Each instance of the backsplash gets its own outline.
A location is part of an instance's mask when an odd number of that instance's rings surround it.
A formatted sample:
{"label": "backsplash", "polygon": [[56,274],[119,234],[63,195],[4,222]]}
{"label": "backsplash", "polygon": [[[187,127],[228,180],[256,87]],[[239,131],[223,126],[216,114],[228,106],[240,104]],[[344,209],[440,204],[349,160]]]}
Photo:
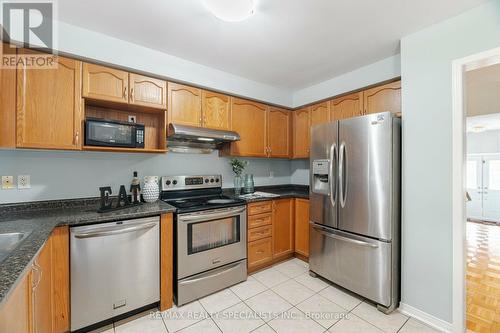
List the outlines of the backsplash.
{"label": "backsplash", "polygon": [[[111,186],[115,195],[118,191],[119,185],[123,184],[129,187],[133,171],[138,171],[141,179],[145,176],[154,175],[158,176],[169,175],[222,174],[223,180],[223,187],[233,187],[233,175],[228,158],[219,157],[217,151],[207,155],[199,154],[186,154],[170,153],[158,155],[148,154],[130,154],[91,152],[45,151],[15,150],[17,151],[0,151],[0,175],[13,175],[16,183],[18,175],[31,175],[31,189],[20,190],[16,189],[6,190],[0,190],[0,203],[6,203],[75,198],[95,197],[99,195],[98,186]],[[250,162],[246,169],[247,173],[254,173],[255,186],[287,184],[292,183],[291,165],[295,163],[288,160],[274,159],[255,159],[244,159]],[[302,176],[296,176],[298,181],[303,181]],[[299,169],[298,173],[303,173],[303,169]],[[274,176],[269,177],[272,171]]]}

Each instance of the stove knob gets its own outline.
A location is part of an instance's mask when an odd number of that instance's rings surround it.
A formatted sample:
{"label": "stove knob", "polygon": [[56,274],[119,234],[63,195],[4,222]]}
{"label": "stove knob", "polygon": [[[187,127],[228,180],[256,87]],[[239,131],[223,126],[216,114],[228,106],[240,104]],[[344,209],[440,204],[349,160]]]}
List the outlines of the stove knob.
{"label": "stove knob", "polygon": [[213,183],[214,181],[213,177],[211,180],[210,178],[210,182]]}
{"label": "stove knob", "polygon": [[216,182],[218,183],[219,182],[219,178],[216,178],[215,181]]}
{"label": "stove knob", "polygon": [[207,183],[209,182],[209,179],[205,179],[204,182]]}
{"label": "stove knob", "polygon": [[166,182],[166,185],[170,185],[171,183],[170,179],[169,181],[168,179]]}
{"label": "stove knob", "polygon": [[173,185],[176,185],[177,184],[177,180],[173,180]]}

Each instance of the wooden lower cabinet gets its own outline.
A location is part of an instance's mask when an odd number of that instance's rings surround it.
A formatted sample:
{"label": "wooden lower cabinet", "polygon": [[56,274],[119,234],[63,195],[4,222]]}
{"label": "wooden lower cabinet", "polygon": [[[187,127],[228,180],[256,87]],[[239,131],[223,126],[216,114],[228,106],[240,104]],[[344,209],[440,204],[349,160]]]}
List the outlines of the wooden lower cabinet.
{"label": "wooden lower cabinet", "polygon": [[295,252],[305,257],[309,256],[309,199],[296,198],[295,201]]}
{"label": "wooden lower cabinet", "polygon": [[248,245],[248,263],[249,268],[253,267],[257,267],[267,263],[271,262],[273,258],[273,248],[272,237],[268,237],[266,238],[251,242]]}
{"label": "wooden lower cabinet", "polygon": [[293,199],[280,199],[273,201],[273,231],[273,243],[274,245],[273,254],[274,259],[293,254],[294,250],[294,214]]}
{"label": "wooden lower cabinet", "polygon": [[30,287],[31,275],[31,271],[24,276],[0,309],[0,333],[8,333],[12,332],[21,333],[27,333],[31,332],[30,321],[31,316],[30,311],[31,285]]}
{"label": "wooden lower cabinet", "polygon": [[57,227],[34,260],[30,270],[21,279],[19,283],[0,310],[0,333],[20,332],[53,333],[69,332],[70,328],[69,305],[69,238],[68,227]]}

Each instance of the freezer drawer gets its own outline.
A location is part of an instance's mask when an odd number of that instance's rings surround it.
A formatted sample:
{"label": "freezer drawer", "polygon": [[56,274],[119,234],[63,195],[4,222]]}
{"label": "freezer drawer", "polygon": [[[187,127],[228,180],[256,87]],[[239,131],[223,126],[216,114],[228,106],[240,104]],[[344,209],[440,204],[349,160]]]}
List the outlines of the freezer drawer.
{"label": "freezer drawer", "polygon": [[159,289],[160,285],[159,276],[160,259],[159,234],[159,217],[153,217],[70,228],[71,309],[71,330],[74,331],[159,301]]}
{"label": "freezer drawer", "polygon": [[310,223],[310,255],[309,260],[310,270],[319,275],[345,288],[386,307],[392,306],[394,292],[392,288],[393,284],[392,267],[392,244],[350,234]]}

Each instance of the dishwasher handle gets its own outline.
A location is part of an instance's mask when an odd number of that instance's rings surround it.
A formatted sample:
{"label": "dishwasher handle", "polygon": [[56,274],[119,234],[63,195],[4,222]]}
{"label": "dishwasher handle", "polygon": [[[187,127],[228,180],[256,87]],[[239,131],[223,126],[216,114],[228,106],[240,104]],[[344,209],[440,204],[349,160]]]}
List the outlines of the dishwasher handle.
{"label": "dishwasher handle", "polygon": [[80,239],[99,237],[109,236],[114,235],[134,232],[144,230],[150,229],[156,226],[158,222],[151,222],[153,223],[148,223],[135,225],[131,226],[125,226],[102,228],[97,228],[93,230],[85,232],[79,233],[75,233],[73,237]]}

